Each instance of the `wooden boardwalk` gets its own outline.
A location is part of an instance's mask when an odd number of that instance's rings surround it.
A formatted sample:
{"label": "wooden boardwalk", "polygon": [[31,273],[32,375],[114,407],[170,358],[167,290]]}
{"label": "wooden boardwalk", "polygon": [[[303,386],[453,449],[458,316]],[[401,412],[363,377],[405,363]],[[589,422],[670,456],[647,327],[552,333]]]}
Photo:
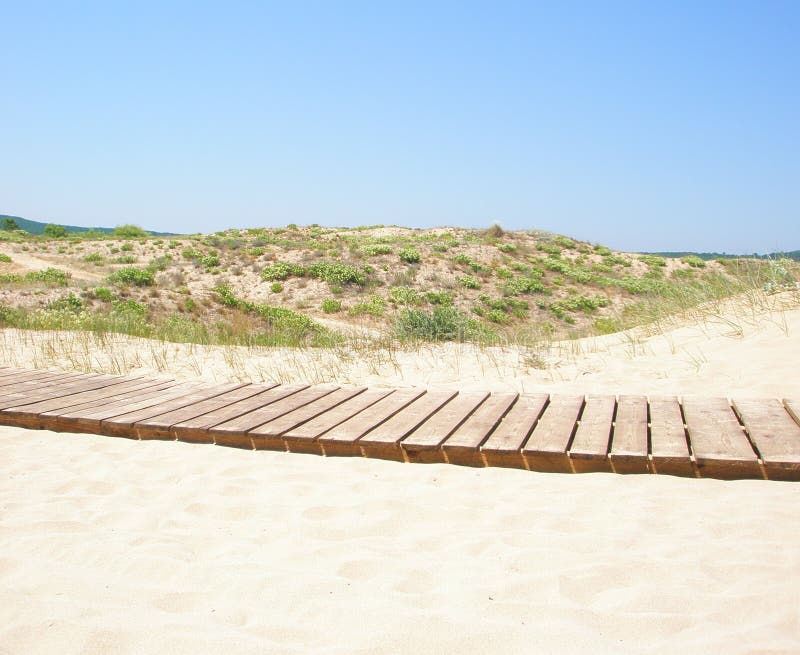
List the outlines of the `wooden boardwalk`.
{"label": "wooden boardwalk", "polygon": [[730,479],[753,478],[800,481],[800,399],[738,399],[589,395],[529,394],[351,388],[327,386],[252,384],[217,385],[159,379],[0,368],[0,424],[143,439],[160,439],[337,456],[364,456],[412,462],[444,462],[472,466],[501,466],[553,472],[585,472],[650,473]]}

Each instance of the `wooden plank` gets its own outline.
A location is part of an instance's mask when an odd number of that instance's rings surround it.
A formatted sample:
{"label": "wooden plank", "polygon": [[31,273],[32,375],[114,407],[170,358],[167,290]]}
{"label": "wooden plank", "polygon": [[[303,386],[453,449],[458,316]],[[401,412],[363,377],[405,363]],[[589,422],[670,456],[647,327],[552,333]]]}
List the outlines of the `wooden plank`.
{"label": "wooden plank", "polygon": [[319,442],[322,446],[325,456],[361,456],[363,453],[358,442],[367,433],[404,410],[426,392],[421,389],[401,389],[394,392],[365,409],[339,424],[319,437]]}
{"label": "wooden plank", "polygon": [[130,412],[144,409],[183,397],[187,393],[200,389],[206,389],[208,385],[202,385],[192,382],[170,384],[162,389],[131,392],[127,394],[123,394],[108,403],[101,406],[92,405],[88,407],[80,406],[72,408],[67,412],[58,415],[59,429],[63,431],[86,432],[97,434],[102,434],[102,421]]}
{"label": "wooden plank", "polygon": [[24,408],[44,400],[60,398],[67,399],[84,392],[116,385],[124,382],[125,378],[106,376],[87,376],[76,380],[64,381],[52,387],[41,387],[34,391],[23,391],[5,394],[0,405],[0,414],[6,424],[24,426],[30,419],[30,414],[26,413]]}
{"label": "wooden plank", "polygon": [[645,473],[650,471],[648,451],[648,407],[646,397],[622,395],[618,401],[617,411],[609,456],[615,473]]}
{"label": "wooden plank", "polygon": [[529,470],[552,472],[572,472],[571,463],[567,450],[577,424],[584,402],[583,396],[554,394],[550,397],[550,402],[522,450]]}
{"label": "wooden plank", "polygon": [[521,450],[523,445],[546,408],[549,398],[548,394],[522,394],[506,414],[500,423],[481,447],[481,452],[487,465],[517,468],[526,468],[526,462]]}
{"label": "wooden plank", "polygon": [[798,425],[800,425],[800,400],[796,399],[784,399],[783,403],[786,410]]}
{"label": "wooden plank", "polygon": [[359,440],[359,444],[365,457],[372,457],[404,461],[404,453],[400,446],[399,442],[412,432],[457,395],[457,391],[441,391],[439,392],[427,392],[401,411],[369,432]]}
{"label": "wooden plank", "polygon": [[602,395],[586,395],[585,404],[578,427],[568,453],[575,472],[611,472],[611,467],[608,455],[609,444],[612,431],[616,400],[614,396]]}
{"label": "wooden plank", "polygon": [[683,405],[688,432],[699,474],[705,477],[714,477],[726,479],[747,478],[759,478],[763,477],[758,460],[733,411],[726,399],[716,398],[692,398],[684,398]]}
{"label": "wooden plank", "polygon": [[733,407],[743,423],[751,440],[760,454],[767,477],[771,479],[786,480],[800,480],[800,428],[787,411],[781,401],[774,399],[762,399],[756,400],[742,399],[733,401]]}
{"label": "wooden plank", "polygon": [[[134,425],[139,439],[149,439],[176,440],[176,435],[172,430],[175,425],[198,418],[202,419],[204,415],[255,395],[267,389],[261,386],[246,384],[228,392],[179,408],[168,411],[138,422]],[[191,439],[196,442],[213,444],[213,440],[208,438],[203,440]],[[206,436],[208,433],[200,433]]]}
{"label": "wooden plank", "polygon": [[283,449],[297,453],[323,454],[321,446],[315,440],[299,439],[287,434],[292,430],[300,427],[307,422],[332,410],[348,400],[356,397],[366,391],[366,387],[338,389],[327,395],[302,407],[277,418],[251,431],[250,435],[255,444],[257,439],[259,449]]}
{"label": "wooden plank", "polygon": [[55,379],[62,378],[69,375],[69,373],[52,371],[19,371],[7,376],[0,378],[0,393],[3,393],[12,387],[18,384],[35,382],[41,380]]}
{"label": "wooden plank", "polygon": [[389,389],[382,389],[378,390],[368,390],[355,396],[324,413],[286,432],[283,436],[288,439],[290,438],[295,441],[315,441],[325,433],[373,405],[394,391]]}
{"label": "wooden plank", "polygon": [[102,406],[118,395],[127,391],[145,390],[159,385],[158,381],[141,378],[122,379],[118,383],[104,387],[63,397],[50,398],[31,404],[26,404],[17,408],[9,408],[5,411],[9,413],[17,412],[17,421],[24,421],[27,426],[59,430],[58,414],[69,412],[73,408],[87,405]]}
{"label": "wooden plank", "polygon": [[[85,402],[65,408],[61,408],[39,413],[39,422],[42,428],[60,431],[79,432],[96,432],[95,430],[87,429],[82,422],[83,415],[98,412],[106,412],[109,408],[119,405],[124,405],[117,413],[130,410],[130,403],[150,397],[158,398],[157,402],[163,400],[166,392],[178,386],[177,381],[165,381],[149,380],[150,384],[146,384],[147,380],[143,380],[141,387],[135,387],[124,390],[116,389],[117,393],[104,399],[102,403],[94,401]],[[99,425],[99,421],[95,420],[95,424]]]}
{"label": "wooden plank", "polygon": [[480,451],[480,447],[500,422],[519,397],[517,393],[493,393],[443,442],[442,447],[447,461],[452,464],[481,467],[486,465]]}
{"label": "wooden plank", "polygon": [[258,440],[254,441],[249,434],[251,430],[272,420],[307,404],[335,390],[334,386],[302,387],[298,386],[288,388],[280,387],[274,390],[280,397],[267,404],[212,428],[208,431],[213,435],[216,444],[244,448],[257,449],[263,444]]}
{"label": "wooden plank", "polygon": [[11,378],[4,378],[4,383],[0,388],[0,399],[11,393],[18,393],[24,391],[37,390],[38,388],[51,387],[72,380],[83,379],[85,374],[75,373],[39,372],[26,375],[15,376]]}
{"label": "wooden plank", "polygon": [[101,421],[100,428],[101,433],[113,436],[120,436],[134,439],[138,439],[135,428],[136,423],[147,420],[153,416],[196,403],[203,400],[217,396],[244,385],[237,383],[231,384],[197,387],[177,397],[173,397],[157,404],[119,414]]}
{"label": "wooden plank", "polygon": [[[212,427],[228,422],[297,392],[308,387],[306,385],[282,386],[270,384],[266,385],[256,385],[260,390],[257,394],[207,413],[201,416],[184,421],[172,426],[172,433],[180,441],[199,443],[214,443],[214,438],[209,431]],[[247,447],[251,448],[250,438],[246,438]],[[222,443],[218,445],[230,445]]]}
{"label": "wooden plank", "polygon": [[441,447],[442,443],[489,397],[489,393],[481,392],[460,393],[432,416],[418,427],[401,442],[401,448],[405,451],[408,461],[426,463],[445,462],[444,452]]}
{"label": "wooden plank", "polygon": [[677,398],[673,397],[654,397],[649,399],[650,420],[651,462],[654,473],[688,477],[695,477],[695,471],[688,445],[680,405]]}

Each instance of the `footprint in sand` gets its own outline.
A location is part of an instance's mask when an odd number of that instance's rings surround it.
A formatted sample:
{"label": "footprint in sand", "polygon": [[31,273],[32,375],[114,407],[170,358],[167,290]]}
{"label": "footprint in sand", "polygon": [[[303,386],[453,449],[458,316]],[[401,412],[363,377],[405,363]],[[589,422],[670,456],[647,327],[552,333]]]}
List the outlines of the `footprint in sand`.
{"label": "footprint in sand", "polygon": [[201,594],[190,592],[175,592],[162,595],[158,597],[153,601],[152,605],[157,608],[170,613],[183,613],[195,610],[201,602],[202,598]]}
{"label": "footprint in sand", "polygon": [[358,581],[369,580],[379,575],[386,568],[384,563],[368,560],[353,560],[344,563],[339,568],[337,572],[338,575],[349,580]]}
{"label": "footprint in sand", "polygon": [[312,507],[306,510],[302,513],[303,518],[317,521],[322,520],[326,520],[333,517],[335,513],[335,508],[328,506],[315,506],[317,507]]}

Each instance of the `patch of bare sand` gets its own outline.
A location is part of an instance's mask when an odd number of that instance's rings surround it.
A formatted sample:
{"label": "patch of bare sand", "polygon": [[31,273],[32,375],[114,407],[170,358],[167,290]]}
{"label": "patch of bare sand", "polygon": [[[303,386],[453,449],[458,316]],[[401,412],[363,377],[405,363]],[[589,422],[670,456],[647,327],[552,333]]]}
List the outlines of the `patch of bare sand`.
{"label": "patch of bare sand", "polygon": [[540,474],[506,469],[478,469],[245,451],[168,442],[133,442],[123,439],[0,428],[0,653],[76,653],[552,653],[794,653],[800,650],[798,515],[800,485],[780,482],[699,480],[652,476]]}

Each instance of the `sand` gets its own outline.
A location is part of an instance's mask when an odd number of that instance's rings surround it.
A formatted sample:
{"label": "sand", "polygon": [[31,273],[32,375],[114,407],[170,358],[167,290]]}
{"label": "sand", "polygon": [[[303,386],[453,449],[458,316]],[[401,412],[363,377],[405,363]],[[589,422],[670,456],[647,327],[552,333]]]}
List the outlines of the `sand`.
{"label": "sand", "polygon": [[[772,481],[726,481],[604,474],[564,475],[248,451],[172,442],[138,442],[113,438],[0,428],[0,654],[160,653],[794,653],[800,652],[800,484]],[[510,388],[620,392],[800,396],[799,311],[789,310],[748,322],[735,314],[650,335],[614,336],[552,347],[547,368],[528,367],[513,351],[489,353],[454,346],[406,354],[399,367],[385,362],[385,378],[364,362],[337,370],[365,382],[431,383],[450,388]],[[218,382],[240,370],[230,351],[205,349],[163,351],[151,344],[151,361],[139,343],[141,369],[190,377],[192,371]],[[36,365],[53,335],[23,337],[5,330],[1,353],[16,364]],[[286,359],[272,365],[299,377],[305,371]],[[114,342],[136,349],[136,340]]]}
{"label": "sand", "polygon": [[794,653],[800,651],[800,548],[797,541],[800,485],[782,482],[697,480],[655,476],[553,475],[498,469],[478,469],[234,450],[177,443],[146,442],[5,428],[0,439],[2,529],[0,553],[0,642],[3,653],[585,653]]}

